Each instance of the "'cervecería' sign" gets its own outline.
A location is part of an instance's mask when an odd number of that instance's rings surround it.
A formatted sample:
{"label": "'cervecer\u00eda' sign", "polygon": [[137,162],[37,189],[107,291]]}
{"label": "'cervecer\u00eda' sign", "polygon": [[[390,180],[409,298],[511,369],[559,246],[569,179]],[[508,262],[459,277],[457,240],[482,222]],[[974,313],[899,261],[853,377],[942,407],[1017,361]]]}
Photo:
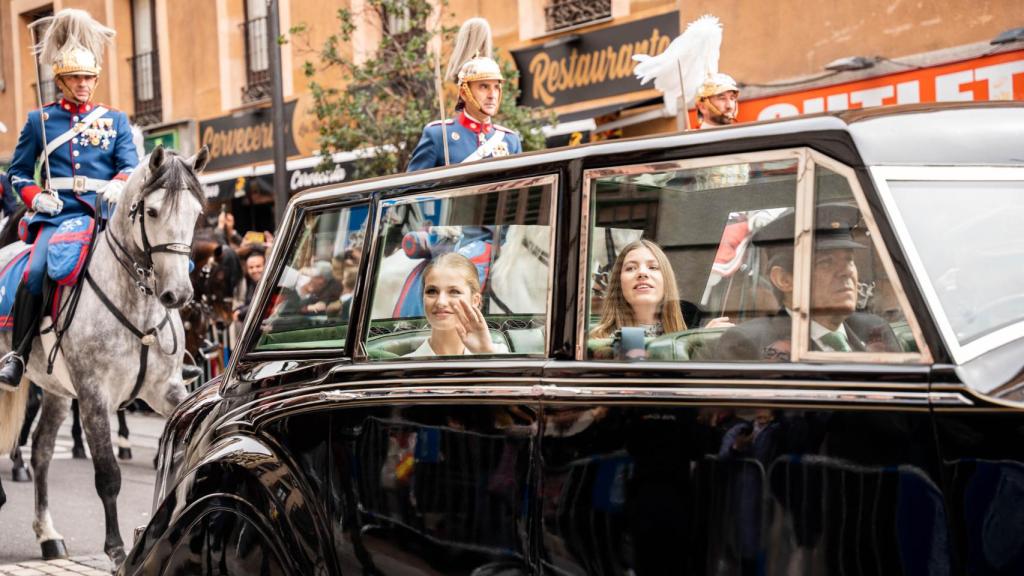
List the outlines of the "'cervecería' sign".
{"label": "'cervecer\u00eda' sign", "polygon": [[641,88],[632,71],[636,63],[631,57],[635,54],[660,55],[679,32],[679,12],[665,14],[579,35],[578,39],[546,48],[542,45],[512,52],[520,75],[521,104],[532,106],[555,107],[566,104],[635,92]]}
{"label": "'cervecer\u00eda' sign", "polygon": [[[262,107],[248,110],[236,115],[227,115],[199,122],[199,143],[208,147],[211,155],[207,170],[214,171],[272,160],[273,144],[273,131],[271,107]],[[285,137],[286,157],[298,154],[291,127],[296,105],[295,100],[285,104]]]}
{"label": "'cervecer\u00eda' sign", "polygon": [[896,73],[863,80],[798,92],[749,100],[741,99],[739,121],[763,120],[828,111],[837,111],[885,105],[961,101],[1024,100],[1024,49],[959,62]]}

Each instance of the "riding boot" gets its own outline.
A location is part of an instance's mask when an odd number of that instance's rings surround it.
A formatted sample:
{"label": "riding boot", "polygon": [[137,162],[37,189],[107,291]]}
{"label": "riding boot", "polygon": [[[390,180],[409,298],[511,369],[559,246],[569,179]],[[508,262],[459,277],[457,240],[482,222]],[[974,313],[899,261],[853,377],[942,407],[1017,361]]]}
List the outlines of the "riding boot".
{"label": "riding boot", "polygon": [[43,311],[44,297],[39,294],[32,294],[23,283],[16,294],[12,312],[13,317],[12,344],[13,350],[3,357],[0,369],[0,390],[15,391],[19,385],[31,350],[33,341],[38,333],[39,325]]}

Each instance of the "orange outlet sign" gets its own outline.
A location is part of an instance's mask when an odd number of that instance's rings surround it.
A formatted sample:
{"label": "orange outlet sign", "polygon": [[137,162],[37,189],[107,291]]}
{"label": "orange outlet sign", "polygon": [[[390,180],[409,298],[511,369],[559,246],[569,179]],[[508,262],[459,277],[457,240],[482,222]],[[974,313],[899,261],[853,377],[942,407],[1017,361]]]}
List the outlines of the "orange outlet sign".
{"label": "orange outlet sign", "polygon": [[808,90],[749,100],[741,99],[739,122],[763,120],[822,112],[829,112],[886,105],[959,101],[1024,100],[1024,49],[949,64],[905,71],[863,80]]}

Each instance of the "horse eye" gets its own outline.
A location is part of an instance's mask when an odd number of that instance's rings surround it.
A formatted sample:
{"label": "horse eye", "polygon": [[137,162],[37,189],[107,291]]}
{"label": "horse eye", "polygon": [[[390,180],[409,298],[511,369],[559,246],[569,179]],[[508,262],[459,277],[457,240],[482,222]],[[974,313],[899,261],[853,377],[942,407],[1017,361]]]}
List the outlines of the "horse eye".
{"label": "horse eye", "polygon": [[154,208],[147,208],[146,213],[148,217],[152,218],[156,218],[158,215],[158,211]]}

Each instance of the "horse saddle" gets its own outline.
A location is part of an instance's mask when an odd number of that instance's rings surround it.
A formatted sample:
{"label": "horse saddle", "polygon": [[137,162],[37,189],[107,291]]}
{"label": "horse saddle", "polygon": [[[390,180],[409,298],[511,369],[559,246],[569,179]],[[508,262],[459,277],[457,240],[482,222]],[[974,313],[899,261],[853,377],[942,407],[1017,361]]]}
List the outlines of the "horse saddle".
{"label": "horse saddle", "polygon": [[12,331],[14,318],[12,312],[16,294],[19,286],[26,273],[32,250],[29,246],[13,258],[0,272],[0,331]]}
{"label": "horse saddle", "polygon": [[87,260],[88,252],[94,232],[95,224],[94,219],[88,216],[78,216],[64,221],[60,224],[50,240],[47,252],[47,269],[49,277],[55,281],[59,286],[72,286],[77,282]]}

